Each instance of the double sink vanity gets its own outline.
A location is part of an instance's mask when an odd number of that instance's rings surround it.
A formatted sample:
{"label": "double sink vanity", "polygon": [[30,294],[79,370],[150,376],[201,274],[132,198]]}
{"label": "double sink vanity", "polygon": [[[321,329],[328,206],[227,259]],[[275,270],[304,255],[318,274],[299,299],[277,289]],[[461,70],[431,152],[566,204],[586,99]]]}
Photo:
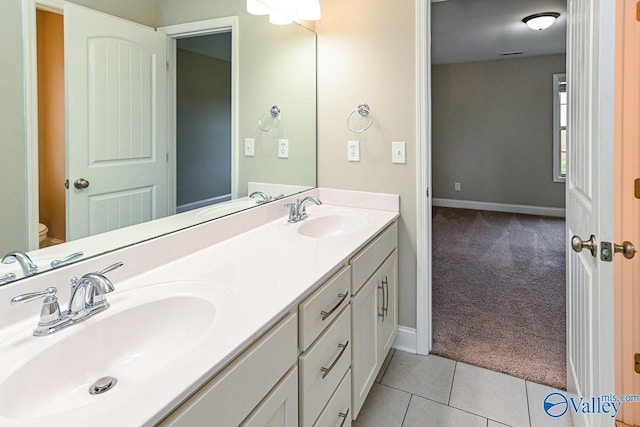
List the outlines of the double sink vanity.
{"label": "double sink vanity", "polygon": [[[159,425],[164,426],[349,426],[357,416],[397,332],[397,253],[399,196],[318,188],[64,267],[0,288],[0,300],[6,305],[0,312],[0,361],[5,368],[0,373],[0,426],[74,425],[117,426]],[[61,309],[66,313],[66,303],[71,297],[71,278],[91,275],[121,261],[125,266],[105,273],[114,289],[103,296],[110,306],[83,321],[44,336],[34,336],[41,301],[9,306],[9,301],[18,295],[56,287]],[[284,206],[306,197],[320,199],[321,205],[306,203],[306,217],[291,218],[294,208]]]}

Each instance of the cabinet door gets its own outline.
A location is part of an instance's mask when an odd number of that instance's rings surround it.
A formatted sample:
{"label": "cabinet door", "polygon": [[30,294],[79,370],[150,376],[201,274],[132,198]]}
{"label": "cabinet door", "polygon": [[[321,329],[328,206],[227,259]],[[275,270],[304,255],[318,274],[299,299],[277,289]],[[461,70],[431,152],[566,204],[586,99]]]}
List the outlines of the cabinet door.
{"label": "cabinet door", "polygon": [[381,364],[378,347],[378,312],[381,293],[378,288],[378,275],[374,274],[351,300],[352,308],[352,339],[353,343],[352,354],[352,396],[353,420],[356,418],[372,386]]}
{"label": "cabinet door", "polygon": [[290,371],[241,425],[243,427],[292,427],[297,426],[298,418],[298,370],[295,366]]}
{"label": "cabinet door", "polygon": [[398,325],[397,296],[397,267],[398,261],[396,249],[393,252],[382,265],[378,271],[377,275],[378,279],[378,284],[381,289],[380,309],[384,316],[378,318],[378,330],[379,360],[384,360],[394,341],[397,333]]}

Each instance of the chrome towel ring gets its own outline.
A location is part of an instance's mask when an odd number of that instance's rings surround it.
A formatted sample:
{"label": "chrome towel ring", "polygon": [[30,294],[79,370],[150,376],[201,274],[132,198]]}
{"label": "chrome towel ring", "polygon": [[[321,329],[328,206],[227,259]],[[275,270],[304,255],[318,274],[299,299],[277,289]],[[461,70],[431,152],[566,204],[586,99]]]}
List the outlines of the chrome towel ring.
{"label": "chrome towel ring", "polygon": [[[348,117],[347,122],[347,126],[349,130],[355,133],[361,133],[367,130],[371,125],[373,121],[373,115],[368,104],[364,103],[358,105],[358,107],[351,112]],[[350,126],[350,121],[354,113],[357,113],[363,117],[369,117],[368,123],[364,127],[360,129],[355,129]]]}
{"label": "chrome towel ring", "polygon": [[[280,108],[276,105],[274,105],[268,110],[263,114],[258,122],[260,129],[265,132],[268,132],[278,127],[281,123],[282,118],[281,117],[281,112]],[[273,125],[270,127],[266,127],[262,124],[269,115],[272,119]]]}

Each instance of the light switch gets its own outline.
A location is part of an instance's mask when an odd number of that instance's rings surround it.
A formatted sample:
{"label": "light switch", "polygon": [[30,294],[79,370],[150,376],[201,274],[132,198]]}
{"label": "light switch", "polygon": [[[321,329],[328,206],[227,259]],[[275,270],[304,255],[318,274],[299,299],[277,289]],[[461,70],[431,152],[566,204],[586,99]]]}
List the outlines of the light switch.
{"label": "light switch", "polygon": [[244,153],[245,157],[253,157],[254,155],[254,149],[255,143],[254,139],[250,138],[245,138],[244,143]]}
{"label": "light switch", "polygon": [[406,164],[406,142],[392,142],[392,163],[401,164]]}
{"label": "light switch", "polygon": [[278,157],[281,158],[288,158],[289,154],[289,140],[287,139],[279,139],[278,142]]}

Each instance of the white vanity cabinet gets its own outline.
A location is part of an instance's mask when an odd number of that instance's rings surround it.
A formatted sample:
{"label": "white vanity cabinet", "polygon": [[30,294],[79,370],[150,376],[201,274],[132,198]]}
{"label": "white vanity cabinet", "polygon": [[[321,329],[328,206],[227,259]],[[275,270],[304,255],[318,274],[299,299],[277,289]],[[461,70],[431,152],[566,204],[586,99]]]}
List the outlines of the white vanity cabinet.
{"label": "white vanity cabinet", "polygon": [[349,302],[351,284],[350,277],[350,266],[342,269],[303,302],[299,305],[300,325],[300,346],[303,351],[299,358],[300,426],[307,427],[326,425],[336,425],[340,419],[340,414],[349,413],[351,407],[350,392],[345,399],[344,382],[351,364],[351,310]]}
{"label": "white vanity cabinet", "polygon": [[192,427],[196,426],[235,427],[244,422],[250,427],[277,426],[292,426],[292,420],[298,421],[297,393],[298,387],[298,374],[295,366],[298,354],[298,321],[297,314],[293,313],[288,315],[211,380],[207,383],[158,425],[163,427],[174,426]]}
{"label": "white vanity cabinet", "polygon": [[398,327],[397,308],[397,223],[394,223],[349,261],[352,268],[352,338],[353,342],[352,355],[352,416],[355,420],[369,392],[396,335]]}

